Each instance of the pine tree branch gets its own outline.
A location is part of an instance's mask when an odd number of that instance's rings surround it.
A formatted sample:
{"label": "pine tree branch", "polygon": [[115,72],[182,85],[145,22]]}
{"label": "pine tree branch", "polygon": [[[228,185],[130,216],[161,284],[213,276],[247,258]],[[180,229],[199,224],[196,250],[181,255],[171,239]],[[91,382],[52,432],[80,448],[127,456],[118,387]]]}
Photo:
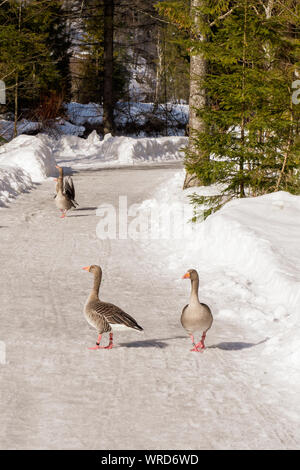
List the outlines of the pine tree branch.
{"label": "pine tree branch", "polygon": [[218,21],[224,19],[234,11],[238,6],[237,4],[236,6],[232,7],[229,11],[217,18],[212,22],[208,25],[211,27],[215,25]]}
{"label": "pine tree branch", "polygon": [[13,69],[14,70],[10,72],[5,75],[6,76],[1,77],[0,81],[1,80],[4,80],[5,79],[11,75],[15,73],[16,69],[17,68]]}

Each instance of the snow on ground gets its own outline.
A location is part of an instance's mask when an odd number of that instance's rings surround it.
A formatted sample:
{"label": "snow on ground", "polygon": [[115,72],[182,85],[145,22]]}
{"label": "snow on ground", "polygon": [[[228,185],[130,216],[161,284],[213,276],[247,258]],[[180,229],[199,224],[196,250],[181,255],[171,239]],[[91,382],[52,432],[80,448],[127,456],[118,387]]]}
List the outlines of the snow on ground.
{"label": "snow on ground", "polygon": [[20,135],[8,143],[0,146],[0,205],[4,205],[21,192],[25,191],[32,187],[33,183],[38,183],[50,176],[54,176],[56,172],[55,167],[55,161],[52,150],[49,145],[49,140],[47,136],[40,135],[39,137],[24,135]]}
{"label": "snow on ground", "polygon": [[[158,188],[153,198],[143,202],[139,209],[143,212],[153,210],[166,218],[166,206],[174,214],[179,213],[184,215],[179,225],[189,227],[183,234],[177,229],[175,235],[180,232],[180,236],[172,240],[160,241],[161,256],[170,272],[177,272],[183,265],[186,269],[194,267],[202,274],[202,285],[206,296],[214,300],[219,321],[225,320],[242,323],[267,333],[268,338],[264,351],[274,356],[280,351],[281,364],[280,374],[284,368],[286,381],[299,382],[294,375],[294,367],[300,368],[300,253],[299,245],[300,231],[300,197],[284,192],[278,192],[258,197],[234,200],[226,204],[221,210],[207,218],[203,223],[190,223],[193,213],[189,204],[188,195],[194,193],[205,195],[218,193],[218,187],[191,188],[183,192],[181,190],[184,179],[184,171],[178,171],[169,183]],[[161,225],[160,239],[167,238],[168,234],[163,233],[170,228]]]}
{"label": "snow on ground", "polygon": [[65,104],[65,109],[69,120],[74,124],[79,126],[87,123],[95,125],[102,123],[103,113],[103,107],[96,103],[83,104],[75,102],[72,102]]}
{"label": "snow on ground", "polygon": [[[148,118],[155,116],[163,121],[167,119],[172,124],[186,125],[188,121],[189,109],[187,104],[168,103],[155,105],[154,103],[132,102],[119,102],[116,104],[115,115],[115,124],[118,126],[124,126],[128,123],[135,122],[142,126]],[[103,116],[103,107],[100,105],[95,103],[83,104],[75,102],[65,104],[66,114],[69,121],[78,126],[83,125],[87,123],[91,125],[98,125],[102,124]]]}
{"label": "snow on ground", "polygon": [[[85,131],[85,127],[80,125],[76,125],[69,122],[62,118],[58,118],[57,120],[50,123],[48,128],[44,128],[43,130],[45,133],[58,135],[59,136],[63,134],[72,135],[76,135],[80,136],[84,134]],[[39,131],[41,131],[43,127],[42,123],[26,120],[28,119],[21,119],[17,124],[17,135],[28,134],[35,134]],[[14,122],[1,119],[0,122],[0,136],[4,138],[7,141],[13,139],[14,133]]]}
{"label": "snow on ground", "polygon": [[4,145],[0,147],[0,203],[5,204],[13,197],[32,186],[32,182],[41,182],[47,177],[56,175],[55,163],[75,170],[90,169],[119,166],[129,166],[139,164],[150,164],[162,162],[175,162],[183,159],[182,149],[187,143],[187,138],[183,137],[142,138],[120,137],[113,137],[109,134],[102,140],[94,130],[88,138],[84,139],[74,135],[66,135],[56,138],[51,137],[45,134],[34,136],[21,135]]}
{"label": "snow on ground", "polygon": [[109,166],[124,166],[138,164],[144,164],[175,161],[183,159],[183,147],[187,145],[187,137],[138,138],[118,136],[114,137],[108,134],[101,140],[95,130],[85,139],[73,136],[63,136],[58,141],[53,141],[55,158],[60,165],[70,166],[74,169],[97,169]]}
{"label": "snow on ground", "polygon": [[0,206],[4,206],[21,193],[26,191],[33,187],[33,184],[29,174],[18,167],[11,167],[0,164]]}
{"label": "snow on ground", "polygon": [[[299,225],[299,207],[297,198],[282,193],[234,202],[195,227],[194,236],[187,234],[187,239],[100,239],[98,228],[101,217],[96,208],[106,203],[117,209],[120,195],[127,196],[129,213],[133,215],[133,208],[157,205],[185,200],[180,189],[184,174],[173,168],[152,168],[148,166],[74,173],[74,181],[79,207],[61,220],[53,200],[54,182],[46,179],[36,190],[21,196],[7,209],[0,208],[1,282],[0,300],[1,316],[0,346],[5,345],[5,360],[0,365],[0,449],[292,449],[300,446],[299,413],[299,368],[295,361],[299,345],[297,318],[299,305],[295,286],[299,278],[299,247],[296,243]],[[95,344],[97,335],[84,318],[83,307],[92,285],[92,276],[81,267],[95,263],[103,267],[103,280],[100,292],[101,299],[115,303],[134,316],[144,329],[143,333],[133,332],[115,333],[115,349],[92,351],[87,348]],[[198,268],[200,279],[200,298],[211,306],[215,320],[206,340],[207,349],[202,354],[190,352],[190,340],[180,325],[180,314],[189,297],[190,282],[180,278],[191,266]]]}
{"label": "snow on ground", "polygon": [[[37,122],[30,121],[26,119],[21,119],[17,124],[17,131],[18,135],[22,134],[31,133],[39,130],[40,126],[41,125]],[[14,132],[14,122],[3,119],[0,119],[0,136],[1,136],[7,141],[11,140],[13,138]]]}
{"label": "snow on ground", "polygon": [[[133,125],[133,134],[135,125],[140,136],[145,132],[138,130],[139,126],[144,126],[147,120],[159,120],[168,124],[167,133],[169,136],[176,135],[184,135],[184,127],[188,121],[188,105],[172,103],[161,104],[132,102],[117,102],[115,112],[115,123],[117,127],[123,128],[127,125]],[[85,125],[94,126],[98,126],[102,124],[103,118],[103,107],[95,103],[83,104],[75,102],[71,102],[64,105],[66,119],[60,117],[49,122],[47,128],[47,123],[36,122],[25,119],[19,120],[17,124],[17,135],[28,134],[37,134],[39,131],[58,138],[62,135],[73,136],[83,136],[86,130]],[[14,132],[14,121],[0,118],[0,136],[7,141],[13,140]]]}

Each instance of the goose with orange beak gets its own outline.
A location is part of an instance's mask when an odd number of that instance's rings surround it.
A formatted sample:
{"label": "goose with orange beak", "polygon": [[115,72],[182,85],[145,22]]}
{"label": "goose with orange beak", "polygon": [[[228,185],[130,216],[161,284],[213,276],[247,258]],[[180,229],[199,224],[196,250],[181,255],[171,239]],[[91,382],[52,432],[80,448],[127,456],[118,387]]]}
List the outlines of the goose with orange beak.
{"label": "goose with orange beak", "polygon": [[[182,279],[191,279],[191,291],[189,303],[183,308],[181,318],[181,324],[190,336],[194,347],[190,351],[202,352],[205,348],[204,342],[207,331],[211,328],[213,321],[213,317],[210,308],[205,304],[200,302],[198,297],[199,283],[199,277],[197,271],[194,269],[189,269],[182,277]],[[194,334],[201,331],[202,335],[201,340],[196,345],[194,339]]]}
{"label": "goose with orange beak", "polygon": [[73,207],[74,209],[78,204],[75,200],[75,191],[73,181],[71,177],[64,177],[63,168],[57,165],[55,166],[59,171],[59,177],[56,181],[56,192],[55,201],[56,205],[60,210],[62,214],[61,218],[65,217],[67,211]]}
{"label": "goose with orange beak", "polygon": [[[92,265],[81,268],[93,274],[94,278],[93,287],[84,308],[84,314],[87,322],[97,330],[98,335],[96,346],[88,348],[93,350],[102,349],[112,349],[113,345],[113,330],[133,329],[142,331],[143,329],[136,321],[135,319],[118,307],[110,303],[104,302],[99,299],[99,290],[102,278],[102,270],[100,266],[96,265]],[[100,346],[102,334],[108,332],[110,333],[108,346]]]}

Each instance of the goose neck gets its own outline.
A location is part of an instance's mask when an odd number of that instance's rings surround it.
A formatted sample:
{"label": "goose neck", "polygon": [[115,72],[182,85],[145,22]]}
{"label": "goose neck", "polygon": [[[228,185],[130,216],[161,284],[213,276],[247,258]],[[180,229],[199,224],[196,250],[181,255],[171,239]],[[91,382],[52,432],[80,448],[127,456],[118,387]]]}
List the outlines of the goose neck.
{"label": "goose neck", "polygon": [[191,301],[195,300],[199,302],[198,294],[199,286],[199,279],[193,279],[191,282],[191,292],[190,299]]}
{"label": "goose neck", "polygon": [[99,292],[101,281],[101,274],[100,272],[96,272],[95,274],[94,272],[94,281],[93,286],[90,297],[99,299]]}

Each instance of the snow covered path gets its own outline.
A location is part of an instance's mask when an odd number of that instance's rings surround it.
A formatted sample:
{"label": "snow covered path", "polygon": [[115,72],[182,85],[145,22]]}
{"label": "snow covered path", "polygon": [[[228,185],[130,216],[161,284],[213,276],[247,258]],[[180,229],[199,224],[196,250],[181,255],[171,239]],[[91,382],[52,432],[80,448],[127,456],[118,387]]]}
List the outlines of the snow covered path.
{"label": "snow covered path", "polygon": [[[253,328],[247,329],[215,316],[215,322],[207,337],[207,350],[202,354],[191,353],[189,340],[180,326],[180,313],[188,298],[190,286],[188,282],[178,280],[189,266],[184,266],[173,278],[164,267],[164,260],[153,242],[153,250],[131,240],[101,241],[96,237],[97,216],[96,209],[103,201],[117,206],[119,194],[128,195],[129,203],[138,203],[152,196],[154,188],[172,176],[176,170],[167,167],[159,169],[125,169],[78,173],[74,177],[80,207],[64,220],[59,219],[52,197],[55,182],[47,181],[30,193],[21,195],[7,208],[0,208],[1,274],[0,303],[1,307],[0,340],[6,344],[6,364],[0,364],[0,449],[278,449],[299,448],[300,440],[298,391],[290,387],[283,374],[281,381],[272,372],[280,363],[280,353],[272,360],[262,353],[268,338],[268,332],[258,332]],[[90,264],[100,264],[103,269],[102,298],[115,303],[132,315],[144,328],[144,332],[115,333],[116,349],[91,351],[86,348],[95,344],[96,333],[86,322],[81,312],[92,283],[92,276],[80,268]]]}

